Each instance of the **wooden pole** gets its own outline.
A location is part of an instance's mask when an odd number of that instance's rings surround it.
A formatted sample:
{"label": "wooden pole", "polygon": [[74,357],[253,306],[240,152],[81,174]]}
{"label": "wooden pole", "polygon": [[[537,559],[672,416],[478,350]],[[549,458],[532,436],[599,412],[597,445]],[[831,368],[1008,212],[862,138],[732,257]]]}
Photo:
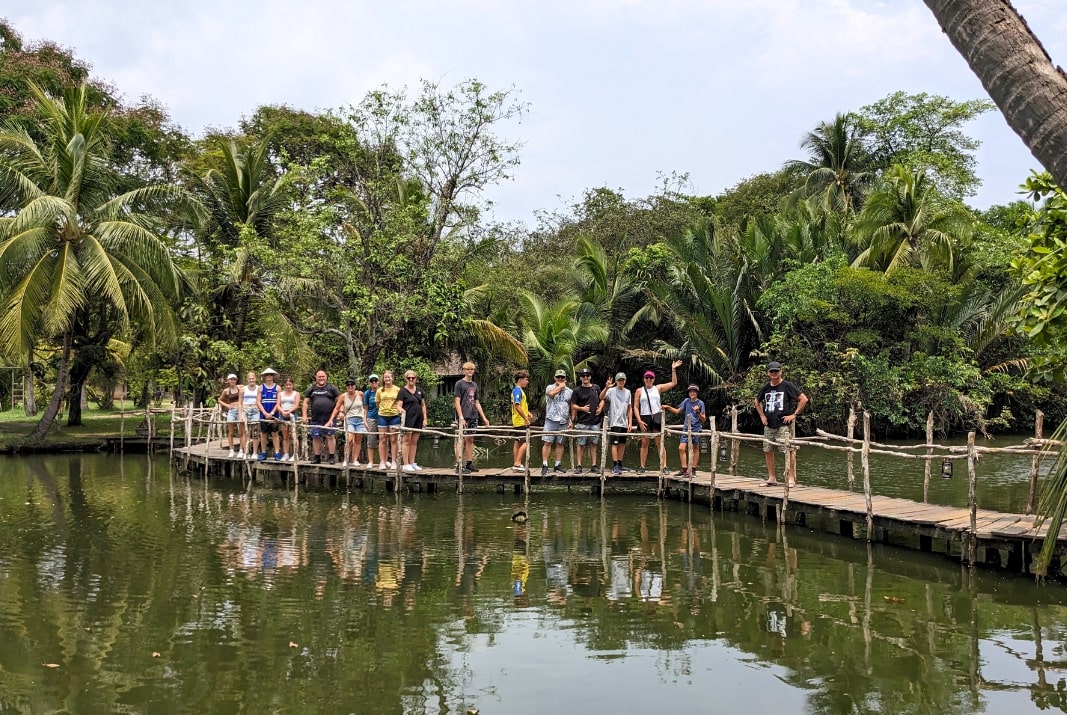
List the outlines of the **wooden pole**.
{"label": "wooden pole", "polygon": [[457,488],[457,493],[462,494],[464,485],[463,477],[464,475],[463,469],[464,447],[464,433],[465,421],[461,416],[457,420],[457,429],[455,447],[457,477],[458,481]]}
{"label": "wooden pole", "polygon": [[[1032,458],[1032,462],[1030,474],[1030,482],[1028,498],[1025,513],[1027,515],[1031,515],[1036,507],[1036,496],[1038,481],[1040,462],[1040,456],[1035,454]],[[1041,410],[1037,410],[1035,417],[1035,437],[1040,440],[1043,436],[1043,419],[1044,415]]]}
{"label": "wooden pole", "polygon": [[927,446],[924,464],[923,503],[928,503],[929,499],[929,490],[931,474],[931,467],[933,448],[933,437],[934,419],[933,412],[929,411],[926,423],[926,442]]}
{"label": "wooden pole", "polygon": [[[531,427],[528,423],[526,426],[526,446],[524,464],[524,494],[529,495],[530,487],[530,454],[532,446],[531,440],[532,438],[532,432]],[[529,514],[528,509],[526,514]]]}
{"label": "wooden pole", "polygon": [[145,409],[145,417],[147,428],[147,445],[146,449],[147,453],[151,454],[151,446],[153,434],[153,422],[151,414],[151,407],[149,402]]}
{"label": "wooden pole", "polygon": [[120,454],[124,454],[124,425],[125,419],[124,398],[120,398]]}
{"label": "wooden pole", "polygon": [[975,431],[968,432],[967,453],[969,485],[968,490],[968,498],[970,517],[970,522],[967,557],[968,563],[973,568],[977,559],[977,529],[976,522],[977,518],[976,469],[977,453],[975,447]]}
{"label": "wooden pole", "polygon": [[863,474],[866,509],[866,538],[868,543],[872,542],[873,528],[873,509],[870,480],[870,466],[869,462],[870,450],[870,415],[868,411],[864,409],[863,416],[863,445],[861,455],[861,461]]}
{"label": "wooden pole", "polygon": [[169,449],[170,453],[172,454],[174,449],[175,425],[176,421],[176,405],[172,399],[170,426]]}
{"label": "wooden pole", "polygon": [[659,468],[658,490],[657,495],[662,495],[665,485],[666,477],[669,473],[667,466],[666,456],[667,452],[666,445],[666,411],[661,409],[660,430],[660,437],[658,446]]}
{"label": "wooden pole", "polygon": [[[854,490],[854,453],[850,450],[847,454],[847,487],[850,492]],[[847,423],[847,436],[850,441],[854,439],[854,434],[856,422],[856,415],[854,406],[850,406],[849,413],[849,417]]]}
{"label": "wooden pole", "polygon": [[[735,475],[737,466],[739,459],[740,442],[736,439],[731,439],[730,464],[729,469],[730,475]],[[738,410],[736,405],[731,405],[731,433],[737,434],[738,430]]]}
{"label": "wooden pole", "polygon": [[687,475],[682,478],[688,480],[688,501],[692,503],[692,493],[693,489],[692,482],[692,477],[694,469],[693,446],[693,437],[691,421],[687,420],[686,427],[687,432],[686,465]]}
{"label": "wooden pole", "polygon": [[716,419],[713,415],[710,420],[710,424],[712,432],[710,448],[711,452],[711,471],[709,497],[709,505],[713,508],[714,502],[716,479],[716,474],[718,467],[718,456],[720,437],[716,424]]}
{"label": "wooden pole", "polygon": [[185,446],[188,450],[192,443],[193,413],[193,407],[191,401],[187,407],[187,412],[185,428]]}
{"label": "wooden pole", "polygon": [[601,497],[603,498],[606,479],[606,460],[608,449],[608,442],[607,438],[608,432],[608,420],[606,417],[601,424],[601,441],[600,471]]}

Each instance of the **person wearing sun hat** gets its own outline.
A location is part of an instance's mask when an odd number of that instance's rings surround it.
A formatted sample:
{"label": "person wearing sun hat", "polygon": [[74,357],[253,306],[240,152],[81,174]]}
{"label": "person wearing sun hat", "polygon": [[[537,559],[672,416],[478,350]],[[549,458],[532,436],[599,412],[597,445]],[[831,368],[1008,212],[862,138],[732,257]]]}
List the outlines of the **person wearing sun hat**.
{"label": "person wearing sun hat", "polygon": [[627,377],[625,372],[618,372],[615,377],[613,386],[605,387],[600,395],[600,399],[606,401],[608,414],[609,439],[613,459],[612,474],[621,475],[627,435],[633,428],[632,394],[626,388]]}
{"label": "person wearing sun hat", "polygon": [[260,462],[266,459],[269,442],[273,442],[273,456],[275,461],[281,461],[280,439],[279,430],[280,426],[277,420],[279,387],[275,381],[278,373],[269,367],[261,372],[263,382],[257,395],[257,405],[259,412],[259,429],[260,449],[258,458]]}
{"label": "person wearing sun hat", "polygon": [[[702,426],[707,417],[705,402],[699,398],[700,387],[695,384],[690,384],[687,388],[687,396],[676,408],[665,404],[663,408],[674,414],[684,414],[683,425],[684,431],[680,438],[679,453],[682,468],[675,475],[682,477],[692,477],[696,475],[696,463],[699,453],[699,438],[698,433],[702,431]],[[697,447],[697,454],[690,460],[691,451],[688,437],[692,432],[694,443]]]}
{"label": "person wearing sun hat", "polygon": [[643,385],[634,389],[634,416],[638,431],[641,432],[638,475],[644,473],[646,465],[650,442],[654,440],[661,463],[660,467],[664,474],[668,474],[665,456],[661,451],[662,395],[677,386],[677,369],[684,363],[680,360],[674,360],[671,365],[671,382],[655,384],[655,373],[648,369],[643,376]]}
{"label": "person wearing sun hat", "polygon": [[792,436],[796,419],[806,407],[809,398],[793,383],[782,378],[782,365],[776,361],[771,361],[767,366],[768,381],[760,390],[755,399],[755,405],[764,428],[764,442],[763,447],[768,476],[765,486],[773,486],[777,484],[776,475],[776,463],[774,451],[776,447],[786,455],[785,479],[790,487],[796,485],[796,459],[795,450],[788,447],[788,441]]}

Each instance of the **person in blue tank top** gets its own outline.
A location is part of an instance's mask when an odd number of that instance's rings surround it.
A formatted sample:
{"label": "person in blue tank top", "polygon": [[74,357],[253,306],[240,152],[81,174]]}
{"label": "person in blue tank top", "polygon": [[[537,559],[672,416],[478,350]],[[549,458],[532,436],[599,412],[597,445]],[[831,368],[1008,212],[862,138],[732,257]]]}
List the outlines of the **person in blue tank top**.
{"label": "person in blue tank top", "polygon": [[278,407],[279,386],[275,381],[278,373],[269,367],[261,373],[263,381],[257,396],[257,404],[259,415],[260,449],[258,458],[261,462],[267,458],[268,441],[272,439],[273,447],[273,456],[275,461],[281,461],[280,438],[280,424],[278,420],[279,406]]}
{"label": "person in blue tank top", "polygon": [[365,461],[369,463],[373,461],[373,455],[378,446],[377,426],[378,410],[376,398],[376,392],[379,386],[379,375],[371,374],[368,379],[368,388],[364,392],[364,405],[367,412],[365,421],[367,430],[367,435],[364,441],[366,448],[367,457]]}

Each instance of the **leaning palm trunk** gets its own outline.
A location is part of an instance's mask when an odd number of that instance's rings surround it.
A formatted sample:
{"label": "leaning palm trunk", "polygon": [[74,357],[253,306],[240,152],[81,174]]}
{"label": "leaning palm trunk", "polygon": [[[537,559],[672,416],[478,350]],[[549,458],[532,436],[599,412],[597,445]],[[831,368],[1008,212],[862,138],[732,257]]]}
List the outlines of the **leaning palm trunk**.
{"label": "leaning palm trunk", "polygon": [[57,372],[55,388],[51,398],[40,420],[29,437],[30,441],[38,441],[42,440],[51,427],[59,412],[67,387],[71,357],[72,334],[69,329],[64,335],[62,352]]}
{"label": "leaning palm trunk", "polygon": [[952,43],[968,63],[1004,116],[1009,125],[1023,140],[1037,159],[1053,176],[1059,185],[1067,187],[1067,74],[1054,64],[1038,39],[1008,0],[924,0]]}

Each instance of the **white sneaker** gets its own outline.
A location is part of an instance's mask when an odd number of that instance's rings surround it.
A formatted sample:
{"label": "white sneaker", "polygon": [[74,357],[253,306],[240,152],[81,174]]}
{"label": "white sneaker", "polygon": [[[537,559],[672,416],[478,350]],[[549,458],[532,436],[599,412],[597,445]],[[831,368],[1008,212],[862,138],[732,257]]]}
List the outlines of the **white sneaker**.
{"label": "white sneaker", "polygon": [[419,464],[415,463],[411,465],[415,471],[422,471],[423,469]]}
{"label": "white sneaker", "polygon": [[407,472],[412,472],[416,471],[413,465],[411,464],[406,464],[402,467],[402,471]]}
{"label": "white sneaker", "polygon": [[524,466],[520,465],[514,465],[512,468],[513,471],[520,472],[525,472],[525,470]]}
{"label": "white sneaker", "polygon": [[393,470],[397,469],[397,463],[394,461],[392,461],[388,463],[388,468]]}
{"label": "white sneaker", "polygon": [[238,459],[244,459],[245,457],[243,450],[237,452],[236,457]]}
{"label": "white sneaker", "polygon": [[359,468],[362,466],[360,462],[359,461],[355,461],[350,465],[353,466],[355,468]]}
{"label": "white sneaker", "polygon": [[290,454],[286,453],[282,455],[281,461],[286,462],[290,461]]}
{"label": "white sneaker", "polygon": [[295,462],[297,461],[297,457],[296,455],[292,455],[289,457],[289,461],[291,462]]}
{"label": "white sneaker", "polygon": [[389,468],[389,467],[388,463],[384,462],[382,462],[378,465],[378,469],[385,470]]}
{"label": "white sneaker", "polygon": [[234,458],[236,454],[234,450],[232,449],[230,449],[228,453],[228,458]]}
{"label": "white sneaker", "polygon": [[342,462],[342,468],[346,468],[350,465],[349,464],[346,459],[345,461]]}

